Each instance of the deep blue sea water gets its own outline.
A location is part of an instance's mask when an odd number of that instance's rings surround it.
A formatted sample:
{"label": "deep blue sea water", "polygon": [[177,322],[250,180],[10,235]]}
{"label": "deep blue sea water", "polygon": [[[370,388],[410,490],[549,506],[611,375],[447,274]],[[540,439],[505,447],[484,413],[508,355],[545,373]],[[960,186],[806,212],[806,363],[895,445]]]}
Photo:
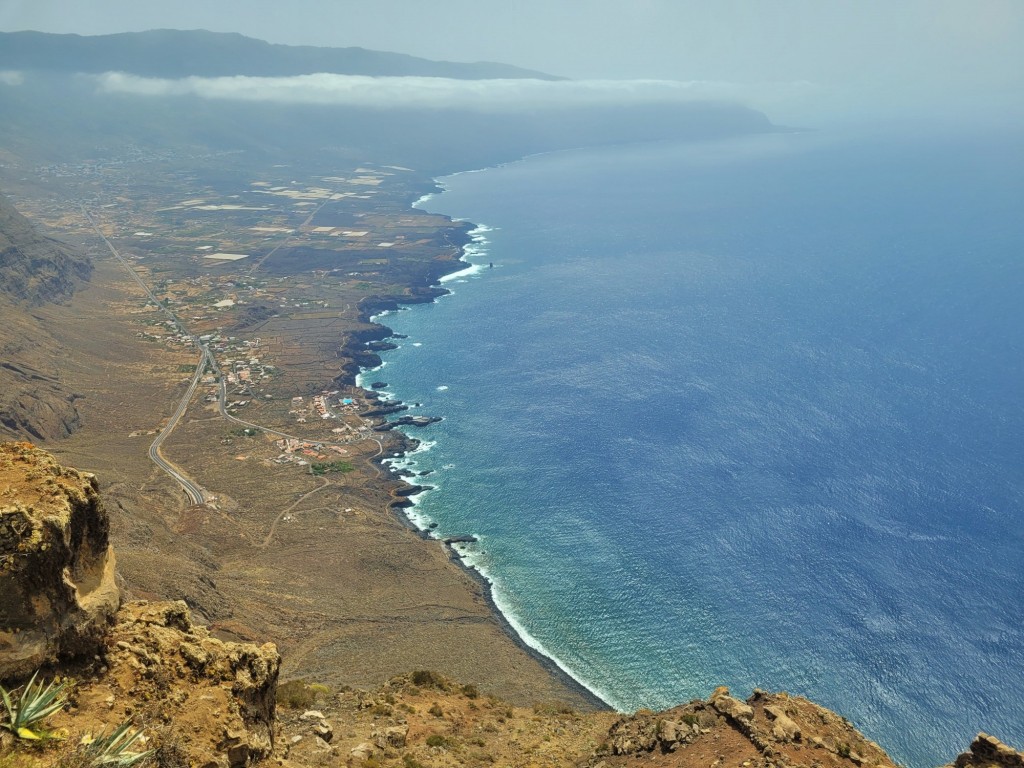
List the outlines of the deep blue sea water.
{"label": "deep blue sea water", "polygon": [[493,581],[496,601],[526,638],[619,709],[662,708],[727,685],[744,698],[754,686],[803,694],[847,716],[899,760],[917,768],[949,762],[982,729],[1024,747],[1024,140],[1009,135],[860,137],[805,132],[715,143],[630,146],[552,154],[443,180],[446,192],[420,202],[421,207],[485,225],[468,259],[496,265],[448,280],[452,296],[388,316],[381,321],[408,337],[368,379],[388,381],[390,393],[445,421],[412,434],[429,442],[404,465],[432,473],[412,515],[443,535],[476,534],[481,540],[461,551]]}

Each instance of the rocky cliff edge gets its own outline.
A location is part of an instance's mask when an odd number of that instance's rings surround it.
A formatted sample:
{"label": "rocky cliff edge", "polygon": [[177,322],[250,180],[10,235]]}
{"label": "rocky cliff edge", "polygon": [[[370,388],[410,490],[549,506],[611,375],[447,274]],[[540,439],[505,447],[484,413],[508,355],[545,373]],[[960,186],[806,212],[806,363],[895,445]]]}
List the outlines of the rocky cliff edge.
{"label": "rocky cliff edge", "polygon": [[95,476],[60,466],[50,454],[27,443],[0,443],[0,680],[23,676],[41,666],[96,653],[121,600],[115,581],[114,556],[109,541],[109,521],[98,493],[98,485]]}
{"label": "rocky cliff edge", "polygon": [[[452,766],[559,766],[578,768],[737,767],[744,768],[897,768],[887,754],[841,717],[801,697],[757,690],[744,702],[720,687],[710,697],[657,713],[643,710],[627,717],[611,712],[578,713],[558,702],[516,707],[425,670],[398,676],[373,693],[346,688],[336,692],[307,681],[291,681],[278,692],[281,658],[273,644],[223,642],[192,622],[185,602],[133,602],[120,607],[106,517],[93,475],[62,467],[49,454],[27,443],[0,444],[0,669],[9,684],[18,685],[40,666],[46,679],[62,675],[69,683],[67,704],[46,726],[66,736],[51,747],[26,751],[8,731],[0,728],[0,755],[18,749],[23,768],[74,765],[80,738],[126,722],[142,731],[158,767],[240,768],[262,762],[288,768],[310,767],[445,768]],[[979,734],[969,749],[947,768],[1024,768],[1024,754],[985,734]]]}

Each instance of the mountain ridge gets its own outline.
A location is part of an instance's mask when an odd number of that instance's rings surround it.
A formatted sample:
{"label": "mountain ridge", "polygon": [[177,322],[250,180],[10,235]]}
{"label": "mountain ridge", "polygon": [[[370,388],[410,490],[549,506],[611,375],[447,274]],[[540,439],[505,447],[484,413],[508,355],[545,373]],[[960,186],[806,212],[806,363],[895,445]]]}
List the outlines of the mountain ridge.
{"label": "mountain ridge", "polygon": [[403,54],[352,47],[340,48],[275,44],[238,34],[195,30],[158,29],[145,31],[92,36],[47,33],[35,31],[0,32],[0,69],[58,71],[92,73],[119,71],[149,77],[176,78],[191,76],[238,76],[283,77],[317,73],[329,73],[372,76],[413,76],[461,79],[563,79],[548,74],[496,62],[466,62],[436,61]]}

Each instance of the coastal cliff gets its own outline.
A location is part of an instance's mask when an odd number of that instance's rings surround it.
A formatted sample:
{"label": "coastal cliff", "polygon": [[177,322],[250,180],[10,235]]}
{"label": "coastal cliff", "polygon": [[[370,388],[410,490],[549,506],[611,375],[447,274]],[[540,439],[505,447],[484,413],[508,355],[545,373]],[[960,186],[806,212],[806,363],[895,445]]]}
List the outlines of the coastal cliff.
{"label": "coastal cliff", "polygon": [[[388,466],[418,443],[391,425],[422,426],[435,417],[395,416],[406,406],[355,387],[357,372],[379,364],[390,332],[370,316],[438,296],[440,275],[457,269],[468,225],[409,209],[412,201],[436,190],[431,177],[541,152],[599,144],[762,135],[777,130],[762,113],[731,103],[561,105],[510,112],[282,104],[110,91],[73,72],[113,69],[149,76],[296,74],[327,71],[345,52],[287,49],[234,36],[165,32],[91,39],[15,33],[0,48],[10,77],[3,85],[3,181],[24,213],[89,251],[96,271],[74,251],[44,236],[0,202],[0,438],[33,439],[103,480],[27,466],[54,489],[68,488],[67,509],[39,513],[40,505],[12,491],[1,544],[12,581],[2,581],[0,630],[13,655],[6,689],[17,690],[38,667],[42,679],[73,678],[68,704],[49,724],[67,737],[36,752],[0,738],[0,768],[28,768],[70,758],[84,734],[126,721],[143,730],[159,765],[546,766],[690,765],[707,767],[892,765],[892,761],[838,715],[784,693],[723,691],[664,712],[610,713],[540,654],[530,654],[447,544],[472,538],[415,530],[393,509],[409,505],[418,482]],[[155,435],[177,423],[162,452],[208,493],[207,503],[192,504],[149,458]],[[216,377],[185,396],[204,364],[194,339],[215,339],[217,360],[238,379],[218,411]],[[985,734],[954,765],[1023,767],[1020,753]],[[402,74],[455,74],[433,63],[349,50],[367,65],[410,66]],[[908,704],[931,706],[925,695],[895,705],[903,728],[915,729]],[[516,74],[477,65],[459,68],[467,78]],[[990,701],[991,687],[961,704]],[[625,187],[613,181],[606,197],[623,196]],[[493,505],[493,492],[473,502]]]}
{"label": "coastal cliff", "polygon": [[[755,690],[744,702],[720,687],[710,696],[659,713],[643,710],[627,717],[608,711],[580,712],[561,702],[538,702],[528,707],[511,705],[477,688],[425,670],[398,676],[376,689],[333,688],[306,678],[278,687],[281,658],[273,644],[225,642],[194,622],[184,602],[133,601],[120,608],[107,532],[109,524],[96,477],[60,466],[49,454],[26,443],[0,444],[0,483],[4,496],[0,513],[2,638],[0,668],[10,691],[41,666],[46,677],[64,676],[65,704],[45,725],[61,737],[38,749],[0,728],[0,753],[25,766],[70,765],[83,757],[81,739],[112,724],[132,724],[141,731],[155,763],[162,766],[337,766],[585,766],[589,768],[742,766],[832,768],[855,766],[896,767],[887,754],[840,716],[801,697]],[[1024,768],[1024,754],[982,733],[955,762],[955,768]]]}

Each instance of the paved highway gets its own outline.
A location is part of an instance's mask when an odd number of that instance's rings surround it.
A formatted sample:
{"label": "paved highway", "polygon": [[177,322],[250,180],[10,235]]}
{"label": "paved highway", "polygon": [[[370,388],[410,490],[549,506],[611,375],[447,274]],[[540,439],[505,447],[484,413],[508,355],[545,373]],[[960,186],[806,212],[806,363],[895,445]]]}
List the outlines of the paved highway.
{"label": "paved highway", "polygon": [[[152,443],[148,453],[152,461],[180,485],[193,505],[199,505],[205,503],[208,497],[204,490],[188,478],[174,465],[163,457],[160,450],[162,444],[171,433],[186,411],[205,369],[205,365],[208,359],[212,362],[212,356],[207,348],[199,345],[198,340],[193,337],[194,343],[201,348],[202,353],[191,382],[185,394],[174,413]],[[102,239],[113,255],[145,293],[174,323],[176,328],[183,333],[187,332],[174,314],[161,303],[109,240],[100,230],[97,224],[83,205],[82,212],[94,230]]]}
{"label": "paved highway", "polygon": [[149,449],[149,458],[179,483],[193,505],[203,504],[207,499],[203,489],[191,481],[172,464],[162,457],[160,450],[162,444],[170,434],[186,411],[204,371],[207,355],[205,348],[196,367],[196,371],[185,394],[174,413],[152,443]]}

